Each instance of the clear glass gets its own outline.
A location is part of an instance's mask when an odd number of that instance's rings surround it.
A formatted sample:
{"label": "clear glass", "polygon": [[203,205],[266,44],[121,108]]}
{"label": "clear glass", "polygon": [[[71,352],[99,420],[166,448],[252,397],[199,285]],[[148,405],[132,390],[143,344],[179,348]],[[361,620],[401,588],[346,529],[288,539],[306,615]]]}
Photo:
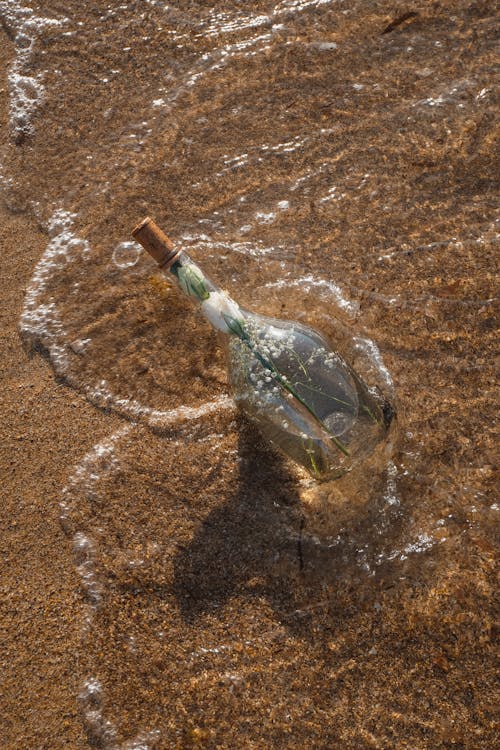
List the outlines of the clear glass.
{"label": "clear glass", "polygon": [[387,426],[381,404],[362,380],[339,354],[334,351],[319,333],[297,322],[279,320],[254,313],[242,308],[208,279],[186,253],[181,252],[169,270],[181,290],[200,304],[201,311],[214,327],[223,333],[227,352],[228,372],[236,403],[257,426],[270,442],[303,467],[316,479],[324,479],[342,475],[373,450],[386,433]]}

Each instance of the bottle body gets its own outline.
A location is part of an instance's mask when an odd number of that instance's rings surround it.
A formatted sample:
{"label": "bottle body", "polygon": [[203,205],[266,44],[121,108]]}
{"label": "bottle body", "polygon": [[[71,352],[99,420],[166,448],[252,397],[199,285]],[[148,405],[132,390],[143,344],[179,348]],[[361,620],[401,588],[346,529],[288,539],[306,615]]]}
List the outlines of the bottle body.
{"label": "bottle body", "polygon": [[242,311],[255,348],[250,349],[238,339],[228,339],[228,372],[236,403],[272,443],[309,472],[316,480],[341,476],[372,451],[385,434],[386,428],[381,408],[362,381],[317,332],[296,322],[281,321]]}

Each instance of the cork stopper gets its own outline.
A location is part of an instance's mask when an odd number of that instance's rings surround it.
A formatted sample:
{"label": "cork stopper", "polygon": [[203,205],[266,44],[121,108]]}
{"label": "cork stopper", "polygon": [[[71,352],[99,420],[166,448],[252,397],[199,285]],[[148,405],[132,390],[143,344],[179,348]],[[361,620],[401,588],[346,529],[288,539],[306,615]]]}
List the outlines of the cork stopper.
{"label": "cork stopper", "polygon": [[144,248],[149,253],[162,269],[168,269],[175,261],[181,253],[180,249],[176,250],[170,239],[165,235],[152,218],[146,216],[132,231],[132,235]]}

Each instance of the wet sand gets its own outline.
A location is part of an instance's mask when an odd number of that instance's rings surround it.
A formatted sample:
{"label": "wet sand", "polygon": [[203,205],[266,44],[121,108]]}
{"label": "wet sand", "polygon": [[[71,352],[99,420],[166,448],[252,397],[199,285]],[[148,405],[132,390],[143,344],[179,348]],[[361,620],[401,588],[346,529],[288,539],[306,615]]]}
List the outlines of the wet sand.
{"label": "wet sand", "polygon": [[[389,3],[356,3],[344,14],[333,2],[298,11],[289,3],[224,4],[217,15],[204,5],[166,10],[161,3],[127,3],[108,12],[99,2],[67,8],[55,2],[29,6],[41,17],[66,18],[65,25],[40,25],[29,57],[22,52],[23,15],[0,6],[2,154],[1,244],[2,250],[2,548],[0,742],[3,748],[292,748],[489,749],[495,746],[494,622],[495,618],[496,455],[494,374],[497,171],[492,62],[493,6],[485,2],[422,6],[417,15],[381,34],[397,14]],[[244,305],[313,323],[344,345],[346,328],[378,345],[397,392],[398,422],[386,454],[342,482],[318,489],[270,451],[224,400],[227,382],[216,338],[142,256],[128,265],[126,241],[134,221],[150,211]],[[6,77],[16,70],[44,81],[43,98],[26,120],[12,117],[13,90]],[[258,16],[275,13],[273,30]]]}

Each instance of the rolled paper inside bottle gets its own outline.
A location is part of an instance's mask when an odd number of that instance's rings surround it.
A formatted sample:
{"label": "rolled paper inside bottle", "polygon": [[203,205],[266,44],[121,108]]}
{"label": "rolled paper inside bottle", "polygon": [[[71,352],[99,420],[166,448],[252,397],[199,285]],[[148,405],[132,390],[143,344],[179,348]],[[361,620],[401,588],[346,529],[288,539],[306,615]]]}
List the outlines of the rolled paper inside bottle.
{"label": "rolled paper inside bottle", "polygon": [[154,259],[160,268],[167,269],[172,265],[181,253],[180,249],[176,250],[172,242],[161,230],[151,217],[145,217],[132,231],[132,235]]}

